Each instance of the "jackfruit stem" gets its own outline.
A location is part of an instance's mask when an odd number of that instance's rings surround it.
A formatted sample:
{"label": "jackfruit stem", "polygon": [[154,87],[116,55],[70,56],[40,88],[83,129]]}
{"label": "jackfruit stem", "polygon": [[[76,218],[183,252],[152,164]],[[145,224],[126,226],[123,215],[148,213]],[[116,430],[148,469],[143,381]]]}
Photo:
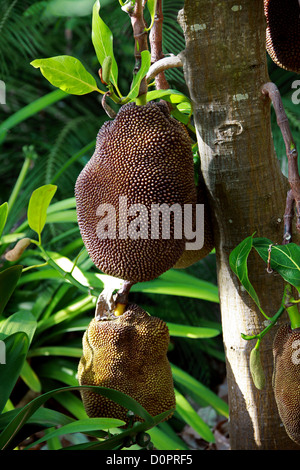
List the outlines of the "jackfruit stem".
{"label": "jackfruit stem", "polygon": [[115,297],[115,304],[118,306],[120,304],[124,305],[126,308],[126,306],[128,302],[128,298],[131,287],[135,284],[135,282],[129,281],[124,281],[123,284],[116,294]]}
{"label": "jackfruit stem", "polygon": [[136,104],[139,106],[148,104],[147,103],[147,94],[143,94],[139,96],[136,99]]}

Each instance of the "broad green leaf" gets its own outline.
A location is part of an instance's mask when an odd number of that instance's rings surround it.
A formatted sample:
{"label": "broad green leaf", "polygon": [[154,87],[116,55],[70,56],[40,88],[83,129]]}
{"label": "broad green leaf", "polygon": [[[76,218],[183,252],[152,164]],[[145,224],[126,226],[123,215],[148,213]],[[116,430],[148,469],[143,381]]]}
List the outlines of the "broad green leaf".
{"label": "broad green leaf", "polygon": [[197,413],[183,395],[179,391],[175,389],[176,405],[176,412],[182,417],[184,421],[192,427],[202,438],[208,442],[216,442],[213,434],[209,427]]}
{"label": "broad green leaf", "polygon": [[11,315],[1,323],[0,331],[0,335],[1,339],[2,339],[15,333],[21,331],[26,333],[30,345],[35,332],[37,324],[35,317],[29,311],[23,310],[24,311],[19,311]]}
{"label": "broad green leaf", "polygon": [[50,357],[51,356],[56,356],[63,357],[61,356],[69,357],[73,357],[80,358],[82,355],[82,350],[81,348],[62,346],[44,346],[46,347],[33,348],[29,351],[28,356],[29,357],[44,356]]}
{"label": "broad green leaf", "polygon": [[149,30],[152,28],[154,22],[156,9],[157,0],[147,0],[147,7],[150,14],[151,20],[151,22],[149,28],[146,29]]}
{"label": "broad green leaf", "polygon": [[260,303],[259,299],[254,288],[251,283],[248,277],[248,270],[247,263],[248,257],[253,245],[253,238],[254,237],[250,236],[245,239],[230,253],[229,260],[230,266],[233,271],[237,276],[241,283],[260,309],[261,311]]}
{"label": "broad green leaf", "polygon": [[183,103],[187,102],[190,106],[191,105],[191,101],[190,100],[187,96],[180,92],[176,90],[172,89],[165,90],[161,89],[162,90],[156,90],[148,91],[147,94],[147,101],[149,101],[157,99],[163,99],[170,102],[174,104]]}
{"label": "broad green leaf", "polygon": [[6,223],[8,211],[8,203],[6,202],[0,206],[0,239],[2,234],[2,233]]}
{"label": "broad green leaf", "polygon": [[37,59],[31,62],[31,65],[36,68],[39,68],[44,77],[53,85],[70,94],[83,95],[95,91],[99,91],[95,78],[88,72],[80,61],[73,57],[65,55],[42,59]]}
{"label": "broad green leaf", "polygon": [[18,379],[27,354],[29,344],[27,335],[23,332],[19,332],[7,337],[3,340],[5,347],[5,364],[0,363],[0,413],[1,413]]}
{"label": "broad green leaf", "polygon": [[107,25],[103,21],[99,14],[100,8],[100,4],[99,0],[94,3],[93,9],[92,24],[92,40],[95,51],[100,65],[102,65],[106,57],[111,57],[112,62],[110,76],[113,84],[118,90],[118,67],[116,61],[114,57],[113,48],[113,36],[111,31]]}
{"label": "broad green leaf", "polygon": [[49,432],[44,436],[25,448],[26,451],[33,446],[48,439],[59,436],[78,432],[85,433],[89,433],[90,431],[105,430],[112,428],[124,426],[126,423],[122,420],[111,418],[88,418],[86,419],[78,420],[74,422],[66,424],[58,429]]}
{"label": "broad green leaf", "polygon": [[6,305],[15,289],[19,279],[21,277],[23,266],[19,265],[15,265],[6,269],[0,273],[0,316],[4,310]]}
{"label": "broad green leaf", "polygon": [[28,221],[30,228],[36,232],[40,236],[46,222],[47,214],[47,210],[50,203],[57,189],[57,186],[49,184],[40,187],[35,190],[32,194],[29,202],[27,215]]}
{"label": "broad green leaf", "polygon": [[127,98],[132,100],[135,99],[138,95],[141,81],[147,73],[151,64],[151,55],[149,51],[146,50],[141,52],[141,65],[139,70],[135,76],[132,83],[130,91],[127,96]]}
{"label": "broad green leaf", "polygon": [[153,422],[147,421],[140,423],[134,423],[133,427],[127,429],[121,433],[117,434],[112,437],[101,442],[96,444],[92,443],[68,447],[68,450],[80,450],[84,449],[95,450],[119,450],[123,444],[125,439],[129,436],[142,432],[146,432],[151,428],[165,420],[168,415],[169,415],[170,411],[166,411],[154,417],[152,421]]}
{"label": "broad green leaf", "polygon": [[[36,424],[44,428],[49,427],[57,426],[61,426],[75,421],[74,418],[69,417],[62,413],[54,410],[43,407],[41,407],[28,419],[27,424]],[[16,416],[20,411],[19,407],[14,409],[0,415],[0,430],[4,429]]]}
{"label": "broad green leaf", "polygon": [[192,395],[210,405],[223,416],[228,417],[229,415],[228,405],[212,391],[186,372],[171,363],[171,367],[175,383],[182,385],[193,393]]}
{"label": "broad green leaf", "polygon": [[253,238],[253,245],[254,247],[265,262],[267,262],[269,254],[268,250],[271,246],[270,263],[271,268],[278,272],[283,278],[286,281],[295,287],[300,291],[300,246],[294,243],[292,243],[285,245],[274,245],[271,240],[264,238]]}
{"label": "broad green leaf", "polygon": [[37,393],[41,392],[42,388],[39,378],[30,365],[27,361],[25,361],[21,370],[20,375],[25,384],[32,390]]}
{"label": "broad green leaf", "polygon": [[214,328],[202,327],[198,327],[187,325],[183,325],[167,322],[167,325],[169,329],[170,336],[182,337],[191,338],[211,338],[216,336],[220,334],[220,330]]}
{"label": "broad green leaf", "polygon": [[156,449],[161,450],[189,450],[189,448],[181,438],[176,434],[171,426],[167,422],[159,423],[159,426],[154,427],[146,432],[151,436],[151,440],[153,443]]}
{"label": "broad green leaf", "polygon": [[[146,421],[141,428],[143,429],[148,426],[152,427],[156,422],[157,420],[161,419],[161,415],[155,419],[137,402],[135,400],[123,393],[109,388],[94,386],[70,386],[52,390],[34,399],[20,410],[19,412],[4,429],[0,435],[0,449],[5,450],[13,438],[20,429],[28,420],[33,414],[37,410],[50,398],[54,397],[56,394],[68,391],[76,391],[85,389],[109,398],[114,401],[131,410]],[[3,383],[0,376],[0,390]],[[0,392],[0,400],[2,399],[2,395]],[[0,367],[0,374],[2,369]]]}

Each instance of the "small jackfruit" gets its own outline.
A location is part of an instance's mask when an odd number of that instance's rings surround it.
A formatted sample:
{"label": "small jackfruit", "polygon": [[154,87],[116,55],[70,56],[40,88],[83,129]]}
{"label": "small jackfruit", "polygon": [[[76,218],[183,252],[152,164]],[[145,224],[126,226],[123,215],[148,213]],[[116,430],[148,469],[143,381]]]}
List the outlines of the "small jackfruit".
{"label": "small jackfruit", "polygon": [[[214,247],[214,241],[212,223],[210,211],[208,202],[207,191],[203,179],[199,177],[199,182],[197,188],[197,204],[204,204],[204,243],[202,248],[198,250],[189,250],[185,249],[183,253],[173,267],[174,268],[179,269],[186,268],[190,266],[203,258],[209,254]],[[194,219],[193,224],[193,230],[196,231],[196,224]]]}
{"label": "small jackfruit", "polygon": [[156,210],[162,206],[170,208],[176,204],[183,212],[184,204],[196,204],[196,188],[194,182],[193,158],[189,136],[184,126],[170,116],[167,104],[150,102],[142,106],[131,103],[122,106],[114,120],[106,122],[98,133],[95,152],[78,177],[75,188],[78,223],[83,241],[94,264],[105,273],[128,281],[137,282],[147,281],[155,278],[172,267],[183,253],[185,246],[184,236],[177,237],[173,213],[169,211],[170,219],[170,233],[164,234],[161,220],[157,226],[157,215],[152,212],[154,205]]}
{"label": "small jackfruit", "polygon": [[255,348],[254,347],[251,351],[249,364],[252,377],[254,383],[257,389],[261,390],[265,388],[265,376],[261,361],[260,353],[259,349]]}
{"label": "small jackfruit", "polygon": [[300,328],[291,329],[290,324],[285,324],[279,328],[274,339],[273,348],[273,353],[274,365],[272,383],[279,414],[286,431],[290,438],[295,442],[300,445]]}
{"label": "small jackfruit", "polygon": [[299,18],[300,8],[298,0],[264,0],[264,10],[267,23],[266,36],[266,48],[271,58],[275,64],[284,69],[298,73],[300,72],[300,20]]}
{"label": "small jackfruit", "polygon": [[[175,399],[171,369],[167,357],[167,352],[169,341],[169,333],[166,323],[159,318],[150,316],[137,305],[129,303],[124,314],[111,320],[91,321],[83,337],[83,354],[78,367],[78,377],[80,385],[97,385],[118,390],[130,396],[138,402],[153,416],[175,408]],[[89,417],[112,417],[122,419],[128,423],[127,410],[122,406],[103,396],[84,390],[81,393],[84,406]]]}

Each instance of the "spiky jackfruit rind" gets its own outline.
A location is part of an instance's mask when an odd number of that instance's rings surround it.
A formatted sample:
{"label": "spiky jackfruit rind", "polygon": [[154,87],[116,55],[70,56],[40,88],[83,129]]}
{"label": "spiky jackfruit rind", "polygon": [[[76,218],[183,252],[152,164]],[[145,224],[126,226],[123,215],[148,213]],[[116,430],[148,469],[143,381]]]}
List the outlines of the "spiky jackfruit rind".
{"label": "spiky jackfruit rind", "polygon": [[300,8],[298,0],[264,0],[264,10],[267,23],[266,34],[266,48],[271,58],[275,64],[284,69],[298,73],[300,72],[300,23],[299,12]]}
{"label": "spiky jackfruit rind", "polygon": [[[150,316],[137,305],[129,305],[123,315],[113,320],[91,321],[83,337],[83,355],[78,366],[78,377],[80,385],[97,385],[118,390],[130,396],[140,403],[152,416],[175,408],[175,399],[171,369],[167,357],[167,352],[169,341],[169,333],[166,323],[159,318]],[[121,419],[128,423],[127,409],[107,398],[89,391],[81,391],[82,398],[85,409],[89,417],[113,417]],[[137,417],[133,420],[142,421],[141,417]]]}
{"label": "spiky jackfruit rind", "polygon": [[[155,239],[151,233],[151,204],[166,204],[170,207],[174,204],[191,204],[196,203],[196,189],[194,183],[193,158],[189,136],[184,126],[170,116],[167,106],[162,103],[150,102],[142,106],[131,103],[122,106],[114,120],[104,124],[98,133],[95,152],[78,177],[75,188],[78,223],[83,241],[94,264],[105,273],[126,280],[137,282],[147,281],[155,278],[172,267],[182,254],[185,246],[184,236],[178,239],[174,238],[174,224],[171,216],[170,239],[163,239],[160,226],[159,238]],[[140,230],[149,238],[121,238],[119,230],[119,196],[126,197],[128,208],[134,204],[141,204],[147,209],[148,219],[142,220]],[[100,239],[97,233],[97,226],[100,218],[97,214],[97,209],[102,204],[111,204],[116,210],[116,238]],[[127,216],[128,226],[136,216]]]}
{"label": "spiky jackfruit rind", "polygon": [[289,324],[285,324],[279,328],[274,339],[273,348],[273,353],[274,365],[272,383],[279,414],[286,431],[290,438],[300,446],[300,327],[292,330]]}

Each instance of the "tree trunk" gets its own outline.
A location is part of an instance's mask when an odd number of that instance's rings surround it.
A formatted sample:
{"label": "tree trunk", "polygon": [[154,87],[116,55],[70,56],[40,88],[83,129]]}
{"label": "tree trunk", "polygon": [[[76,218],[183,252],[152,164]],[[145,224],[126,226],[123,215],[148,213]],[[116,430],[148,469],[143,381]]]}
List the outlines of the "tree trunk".
{"label": "tree trunk", "polygon": [[[256,342],[242,340],[241,333],[256,334],[265,328],[264,318],[248,294],[244,292],[229,265],[229,253],[245,238],[256,232],[256,236],[269,238],[275,243],[282,243],[285,200],[289,185],[281,173],[272,142],[270,122],[270,101],[261,95],[261,86],[269,80],[267,69],[265,42],[265,21],[262,0],[185,0],[185,5],[178,18],[185,35],[186,47],[183,61],[185,77],[193,104],[202,171],[209,192],[214,222],[219,290],[227,371],[230,415],[230,431],[231,449],[264,450],[300,449],[288,437],[279,418],[272,388],[272,372],[273,368],[272,343],[276,327],[264,337],[260,348],[267,385],[261,392],[255,388],[249,371],[249,355]],[[254,253],[249,259],[249,277],[257,292],[266,313],[271,316],[280,308],[283,291],[283,282],[277,274],[267,274],[265,266]],[[285,314],[279,323],[287,320]]]}

